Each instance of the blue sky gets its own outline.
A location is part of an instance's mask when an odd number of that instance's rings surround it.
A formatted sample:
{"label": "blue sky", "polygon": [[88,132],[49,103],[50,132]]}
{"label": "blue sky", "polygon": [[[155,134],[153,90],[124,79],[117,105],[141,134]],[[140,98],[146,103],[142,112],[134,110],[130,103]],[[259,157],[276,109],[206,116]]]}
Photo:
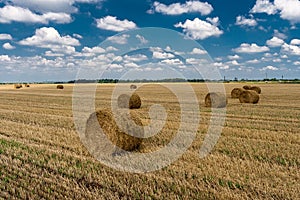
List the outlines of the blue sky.
{"label": "blue sky", "polygon": [[[26,0],[0,0],[0,82],[73,80],[81,68],[87,69],[94,76],[99,77],[102,72],[109,77],[119,77],[123,70],[127,68],[144,71],[144,74],[164,74],[163,70],[171,67],[178,70],[186,78],[199,78],[190,65],[202,62],[204,57],[209,56],[210,63],[200,65],[204,67],[218,69],[221,77],[225,76],[229,79],[237,78],[252,79],[275,78],[300,78],[300,0],[254,0],[232,1],[209,0],[205,1],[127,0]],[[182,34],[182,39],[176,39],[175,34],[157,30],[146,38],[139,30],[147,27],[159,27],[173,30]],[[130,38],[134,38],[141,43],[147,44],[151,48],[136,50],[137,44]],[[156,44],[153,40],[159,39],[169,41]],[[113,66],[108,70],[103,66],[108,63]],[[200,46],[186,41],[195,40]],[[155,32],[157,37],[150,38]],[[118,51],[122,49],[123,55]]]}

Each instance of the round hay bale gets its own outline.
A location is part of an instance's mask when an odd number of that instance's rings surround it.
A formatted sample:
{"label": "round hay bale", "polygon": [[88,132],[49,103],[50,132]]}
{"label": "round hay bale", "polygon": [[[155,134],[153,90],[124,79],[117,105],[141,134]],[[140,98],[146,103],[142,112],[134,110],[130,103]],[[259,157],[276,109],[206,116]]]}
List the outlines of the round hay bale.
{"label": "round hay bale", "polygon": [[240,103],[251,103],[255,104],[258,103],[259,99],[259,97],[258,93],[252,90],[248,90],[244,91],[240,94],[239,99]]}
{"label": "round hay bale", "polygon": [[62,85],[57,85],[57,89],[64,89],[64,86]]}
{"label": "round hay bale", "polygon": [[243,89],[248,90],[250,90],[251,86],[249,85],[245,85],[244,84]]}
{"label": "round hay bale", "polygon": [[22,84],[14,84],[14,88],[17,89],[18,89],[22,88]]}
{"label": "round hay bale", "polygon": [[139,96],[135,93],[134,93],[130,96],[126,94],[122,94],[119,96],[117,101],[119,109],[120,108],[126,108],[133,109],[137,109],[141,107],[141,100]]}
{"label": "round hay bale", "polygon": [[137,89],[137,86],[135,85],[130,85],[130,89]]}
{"label": "round hay bale", "polygon": [[208,93],[205,98],[205,106],[207,107],[218,108],[222,108],[226,107],[227,103],[227,99],[225,94],[221,93],[213,92],[212,93]]}
{"label": "round hay bale", "polygon": [[253,86],[249,89],[252,90],[256,91],[258,94],[261,94],[261,88],[257,86]]}
{"label": "round hay bale", "polygon": [[234,88],[231,92],[231,97],[234,98],[239,98],[240,94],[245,90],[242,88]]}
{"label": "round hay bale", "polygon": [[24,83],[24,87],[30,87],[30,85],[26,83],[25,85]]}
{"label": "round hay bale", "polygon": [[[85,134],[89,137],[94,138],[95,134],[99,134],[100,133],[95,133],[95,129],[92,127],[95,127],[95,123],[99,124],[103,132],[112,143],[118,147],[122,149],[127,151],[131,151],[139,149],[141,143],[142,143],[144,132],[143,125],[139,116],[136,112],[132,111],[129,113],[119,110],[116,111],[115,115],[114,115],[110,109],[102,109],[104,110],[99,110],[94,113],[90,115],[89,119],[87,121],[86,132]],[[95,116],[98,120],[95,122]],[[116,117],[119,123],[116,123]],[[119,124],[122,128],[118,127]],[[137,136],[135,137],[131,135]]]}

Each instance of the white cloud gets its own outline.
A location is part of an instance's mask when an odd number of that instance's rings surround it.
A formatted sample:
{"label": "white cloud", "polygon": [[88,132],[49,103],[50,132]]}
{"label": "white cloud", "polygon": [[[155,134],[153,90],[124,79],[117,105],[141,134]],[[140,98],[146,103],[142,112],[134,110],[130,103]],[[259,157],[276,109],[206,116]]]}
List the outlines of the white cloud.
{"label": "white cloud", "polygon": [[11,61],[11,58],[7,55],[0,55],[0,61]]}
{"label": "white cloud", "polygon": [[257,64],[261,62],[257,59],[252,59],[254,60],[250,60],[245,63],[248,63],[253,64]]}
{"label": "white cloud", "polygon": [[230,68],[230,66],[225,64],[221,62],[216,62],[213,64],[216,68],[217,66],[220,70],[221,69],[225,70]]}
{"label": "white cloud", "polygon": [[291,21],[292,23],[296,23],[300,22],[300,1],[298,0],[275,0],[274,3],[276,7],[280,10],[280,16],[283,20],[284,19]]}
{"label": "white cloud", "polygon": [[231,56],[233,55],[229,55],[228,58],[228,59],[232,60],[236,60],[242,58],[240,56],[235,54],[236,55]]}
{"label": "white cloud", "polygon": [[273,62],[278,63],[283,61],[279,58],[275,58],[277,59],[273,59]]}
{"label": "white cloud", "polygon": [[127,44],[128,40],[128,39],[130,36],[131,35],[124,34],[122,35],[116,35],[108,38],[106,39],[112,42],[112,43],[121,44]]}
{"label": "white cloud", "polygon": [[192,58],[187,58],[186,61],[187,64],[198,65],[203,64],[207,64],[210,62],[206,59],[204,59],[200,58],[202,59]]}
{"label": "white cloud", "polygon": [[137,55],[132,55],[130,56],[126,55],[124,56],[124,60],[128,62],[139,62],[143,61],[148,60],[147,56],[143,54],[135,54]]}
{"label": "white cloud", "polygon": [[32,10],[44,13],[47,12],[63,12],[72,13],[77,11],[77,9],[72,5],[74,2],[74,0],[30,0],[25,0],[27,1],[21,0],[11,0],[11,3],[12,1],[14,5],[30,9],[31,10]]}
{"label": "white cloud", "polygon": [[128,62],[130,63],[125,63],[124,66],[130,68],[139,68],[139,64],[138,66],[137,64],[133,62]]}
{"label": "white cloud", "polygon": [[193,0],[195,1],[187,1],[185,4],[175,3],[168,5],[163,4],[156,1],[153,5],[153,9],[148,11],[148,13],[153,13],[155,12],[164,14],[169,15],[180,15],[186,13],[199,13],[202,15],[206,15],[210,14],[213,10],[213,8],[209,3],[205,2],[205,3],[199,1]]}
{"label": "white cloud", "polygon": [[18,6],[39,12],[43,13],[50,12],[57,12],[74,13],[78,11],[78,9],[73,5],[76,3],[94,3],[102,1],[103,0],[8,0],[4,0],[4,2],[8,2],[13,4],[14,5]]}
{"label": "white cloud", "polygon": [[126,19],[124,20],[118,20],[117,17],[113,16],[106,16],[106,17],[98,19],[96,19],[97,25],[97,27],[101,29],[113,31],[120,32],[137,28],[136,24],[133,22]]}
{"label": "white cloud", "polygon": [[252,44],[242,43],[239,48],[233,49],[233,50],[238,53],[260,53],[265,52],[271,50],[268,47],[264,46],[258,46],[257,44],[253,43]]}
{"label": "white cloud", "polygon": [[179,65],[183,65],[183,63],[180,59],[176,58],[177,59],[166,59],[161,61],[160,63],[169,65],[173,65],[178,66]]}
{"label": "white cloud", "polygon": [[229,63],[236,66],[241,65],[235,60],[231,61]]}
{"label": "white cloud", "polygon": [[295,61],[294,63],[293,61],[293,65],[300,65],[300,61]]}
{"label": "white cloud", "polygon": [[19,44],[23,45],[40,47],[43,48],[48,48],[55,52],[62,52],[68,54],[74,53],[75,51],[74,45],[75,46],[80,46],[80,42],[76,39],[68,35],[65,36],[61,36],[55,28],[51,27],[43,27],[41,28],[36,30],[34,35],[33,36],[20,41]]}
{"label": "white cloud", "polygon": [[215,26],[219,26],[220,20],[219,22],[219,17],[209,18],[210,17],[206,18],[206,22],[207,21],[214,25]]}
{"label": "white cloud", "polygon": [[253,13],[266,13],[270,15],[278,13],[277,12],[277,7],[272,3],[268,0],[257,0],[255,5],[254,6],[251,10],[250,12]]}
{"label": "white cloud", "polygon": [[74,37],[78,39],[82,39],[83,37],[79,34],[74,33],[73,36]]}
{"label": "white cloud", "polygon": [[248,19],[243,16],[238,16],[237,15],[235,24],[241,26],[255,26],[257,25],[257,21],[255,19],[251,18]]}
{"label": "white cloud", "polygon": [[65,55],[61,53],[55,53],[51,51],[46,51],[45,54],[45,56],[52,57],[61,57]]}
{"label": "white cloud", "polygon": [[270,65],[265,67],[264,67],[260,70],[263,71],[269,70],[273,71],[277,71],[278,69],[278,68]]}
{"label": "white cloud", "polygon": [[279,47],[283,45],[284,43],[284,41],[283,40],[279,38],[274,36],[274,37],[269,40],[267,40],[266,44],[270,47]]}
{"label": "white cloud", "polygon": [[7,50],[11,50],[15,49],[15,46],[13,46],[9,43],[4,43],[3,46],[3,48]]}
{"label": "white cloud", "polygon": [[61,24],[68,23],[72,21],[72,19],[70,15],[65,13],[56,13],[50,12],[42,14],[36,14],[30,11],[29,9],[25,8],[7,5],[2,8],[0,8],[0,23],[10,23],[14,21],[17,22],[33,23],[37,23],[48,24],[50,21]]}
{"label": "white cloud", "polygon": [[282,51],[283,51],[290,54],[295,55],[296,55],[300,56],[300,46],[290,44],[290,45],[285,43],[282,47]]}
{"label": "white cloud", "polygon": [[149,41],[144,38],[144,37],[140,35],[136,35],[136,37],[140,42],[142,44],[147,44]]}
{"label": "white cloud", "polygon": [[174,58],[175,56],[173,54],[165,52],[154,51],[153,54],[153,58],[156,59],[163,59]]}
{"label": "white cloud", "polygon": [[285,34],[280,32],[276,29],[275,28],[273,36],[276,37],[280,38],[281,39],[286,39],[287,37]]}
{"label": "white cloud", "polygon": [[187,36],[197,40],[202,40],[213,36],[217,37],[224,33],[223,32],[222,30],[221,30],[216,26],[206,21],[200,20],[199,18],[195,18],[193,21],[188,19],[183,23],[181,22],[174,25],[175,27],[179,28],[183,28],[183,32],[185,32]]}
{"label": "white cloud", "polygon": [[298,0],[274,0],[274,2],[273,3],[268,0],[257,0],[255,5],[251,10],[250,12],[255,13],[266,13],[269,15],[275,14],[279,12],[281,18],[287,20],[288,20],[293,23],[300,23],[300,1]]}
{"label": "white cloud", "polygon": [[208,51],[197,48],[193,48],[192,52],[191,53],[191,54],[195,54],[202,55],[207,54],[207,52]]}
{"label": "white cloud", "polygon": [[84,47],[82,50],[83,53],[87,53],[98,54],[105,53],[105,49],[104,49],[100,47],[96,46],[97,47],[88,48],[90,47]]}
{"label": "white cloud", "polygon": [[300,39],[292,39],[290,43],[292,45],[300,45]]}
{"label": "white cloud", "polygon": [[0,40],[12,40],[12,36],[9,34],[0,34]]}

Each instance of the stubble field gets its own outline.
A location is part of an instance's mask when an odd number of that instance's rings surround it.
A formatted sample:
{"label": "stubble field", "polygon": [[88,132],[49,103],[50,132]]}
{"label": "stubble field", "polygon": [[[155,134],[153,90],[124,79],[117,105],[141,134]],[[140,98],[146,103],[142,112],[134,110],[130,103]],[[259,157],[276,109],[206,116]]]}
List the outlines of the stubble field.
{"label": "stubble field", "polygon": [[[211,113],[210,108],[204,107],[204,98],[207,92],[206,84],[192,84],[200,104],[201,118],[195,141],[184,155],[170,166],[154,172],[139,174],[117,171],[102,164],[93,158],[82,144],[76,131],[73,120],[72,107],[72,97],[73,85],[65,85],[65,90],[57,90],[55,85],[33,85],[29,88],[15,89],[11,86],[0,86],[0,198],[7,199],[59,199],[64,198],[71,199],[300,199],[300,92],[299,85],[291,84],[258,84],[262,89],[259,103],[255,105],[245,104],[240,104],[238,100],[230,98],[230,91],[236,87],[241,87],[245,84],[234,83],[225,84],[228,100],[226,119],[221,136],[212,152],[202,160],[199,156],[199,150],[206,134]],[[175,135],[179,125],[180,108],[175,95],[156,84],[141,87],[137,92],[142,100],[142,107],[139,111],[144,125],[149,122],[148,110],[151,105],[158,103],[164,106],[168,114],[167,122],[160,134],[152,138],[147,139],[142,145],[142,151],[146,152],[161,148]],[[112,92],[114,88],[114,84],[103,84],[98,86],[96,98],[96,108],[109,107]]]}

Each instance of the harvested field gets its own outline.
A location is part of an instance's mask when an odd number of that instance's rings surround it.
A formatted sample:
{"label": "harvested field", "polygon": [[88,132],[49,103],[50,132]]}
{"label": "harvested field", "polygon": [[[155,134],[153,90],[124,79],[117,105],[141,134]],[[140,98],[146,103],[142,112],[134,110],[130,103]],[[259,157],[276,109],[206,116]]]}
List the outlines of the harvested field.
{"label": "harvested field", "polygon": [[[300,155],[300,86],[295,84],[263,84],[256,84],[263,90],[258,104],[241,104],[238,99],[228,98],[226,121],[220,138],[210,155],[203,159],[199,158],[199,150],[207,131],[211,114],[211,108],[205,107],[204,99],[208,91],[205,84],[192,84],[200,103],[201,119],[195,140],[187,152],[178,160],[171,165],[158,171],[141,174],[136,174],[114,170],[102,164],[91,156],[81,142],[75,128],[72,111],[72,97],[73,85],[64,84],[64,90],[57,90],[55,85],[33,85],[23,90],[17,90],[11,85],[0,86],[0,199],[67,199],[71,198],[76,199],[300,199]],[[144,126],[150,123],[148,111],[151,105],[159,104],[164,107],[168,116],[161,132],[156,136],[143,140],[141,151],[146,152],[156,150],[166,145],[177,132],[180,122],[180,107],[175,95],[168,90],[155,83],[148,86],[138,86],[136,92],[140,97],[144,105],[139,109],[135,110],[139,115]],[[103,84],[98,86],[95,105],[97,109],[108,108],[111,104],[110,99],[115,84]],[[233,88],[241,88],[246,84],[224,84],[229,97]]]}

